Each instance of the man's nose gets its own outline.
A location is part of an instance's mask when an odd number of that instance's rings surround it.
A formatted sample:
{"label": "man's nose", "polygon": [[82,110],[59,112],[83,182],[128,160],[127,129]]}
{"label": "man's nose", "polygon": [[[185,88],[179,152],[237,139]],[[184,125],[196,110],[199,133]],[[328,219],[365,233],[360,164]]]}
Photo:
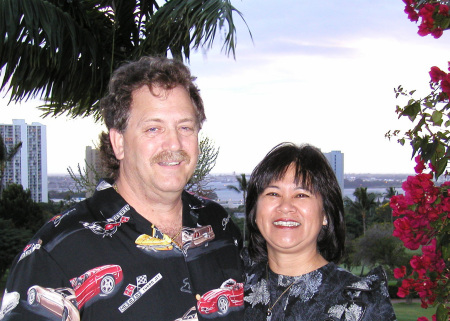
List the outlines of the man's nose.
{"label": "man's nose", "polygon": [[168,150],[176,151],[181,149],[181,135],[176,128],[174,129],[166,130],[165,136],[164,139],[164,145],[163,147]]}

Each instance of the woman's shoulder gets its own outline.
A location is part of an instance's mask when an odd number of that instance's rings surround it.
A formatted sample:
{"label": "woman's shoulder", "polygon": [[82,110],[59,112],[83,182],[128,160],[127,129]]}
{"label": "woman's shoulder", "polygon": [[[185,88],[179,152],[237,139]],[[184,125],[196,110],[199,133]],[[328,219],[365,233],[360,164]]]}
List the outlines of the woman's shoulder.
{"label": "woman's shoulder", "polygon": [[333,264],[329,264],[331,269],[330,276],[340,281],[342,285],[349,289],[364,291],[368,291],[372,290],[377,289],[382,285],[387,285],[387,276],[385,271],[382,266],[378,266],[369,271],[366,275],[362,276],[358,276],[347,270],[332,263]]}

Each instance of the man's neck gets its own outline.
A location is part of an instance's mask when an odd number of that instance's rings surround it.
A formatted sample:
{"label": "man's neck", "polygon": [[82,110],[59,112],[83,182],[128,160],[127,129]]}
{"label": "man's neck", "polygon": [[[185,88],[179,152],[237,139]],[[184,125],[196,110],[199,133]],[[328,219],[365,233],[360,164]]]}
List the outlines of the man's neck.
{"label": "man's neck", "polygon": [[158,194],[152,193],[145,193],[145,191],[132,189],[129,184],[119,179],[115,184],[117,188],[116,190],[127,203],[131,206],[142,216],[157,227],[164,233],[170,236],[175,235],[180,230],[182,223],[182,210],[183,208],[181,196],[181,192],[175,193],[162,193]]}

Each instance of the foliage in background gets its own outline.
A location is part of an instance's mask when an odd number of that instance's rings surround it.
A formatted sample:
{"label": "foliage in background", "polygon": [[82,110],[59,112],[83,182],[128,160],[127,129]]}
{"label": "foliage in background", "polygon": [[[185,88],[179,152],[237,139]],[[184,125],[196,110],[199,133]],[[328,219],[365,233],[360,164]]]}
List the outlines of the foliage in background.
{"label": "foliage in background", "polygon": [[[412,123],[412,128],[403,134],[398,130],[386,133],[386,137],[399,137],[398,141],[403,145],[409,140],[413,150],[413,158],[416,154],[416,176],[410,176],[402,187],[406,194],[395,196],[390,200],[394,216],[402,216],[394,221],[395,229],[394,234],[401,239],[406,247],[412,249],[421,247],[422,255],[413,257],[410,262],[411,269],[404,266],[395,270],[396,277],[404,280],[398,294],[404,296],[411,291],[417,292],[421,299],[423,307],[437,306],[435,318],[439,321],[448,321],[450,313],[450,286],[449,282],[450,230],[449,222],[450,212],[450,199],[448,193],[450,182],[446,182],[439,187],[434,185],[433,177],[436,179],[445,173],[450,155],[449,141],[450,137],[450,74],[433,65],[430,70],[430,93],[423,98],[413,99],[414,91],[405,91],[401,85],[395,89],[396,97],[408,97],[408,102],[404,107],[396,106],[399,117],[408,117]],[[411,21],[419,23],[418,32],[420,36],[431,35],[437,39],[450,27],[450,14],[449,1],[425,0],[403,0],[408,17]],[[430,173],[424,173],[425,163],[429,163]],[[429,319],[424,317],[417,320],[424,321]]]}
{"label": "foliage in background", "polygon": [[392,235],[393,229],[393,225],[386,223],[377,223],[372,225],[366,232],[367,233],[354,241],[353,265],[360,265],[369,267],[373,267],[380,264],[385,267],[389,267],[391,274],[395,267],[407,263],[409,257],[406,253],[402,243]]}
{"label": "foliage in background", "polygon": [[2,192],[2,196],[0,200],[0,218],[11,221],[16,228],[24,228],[29,230],[34,233],[44,224],[45,220],[42,210],[38,203],[34,202],[31,197],[31,191],[23,189],[22,185],[16,184],[10,184]]}
{"label": "foliage in background", "polygon": [[0,89],[7,89],[11,95],[11,100],[17,102],[34,97],[42,98],[46,103],[42,107],[45,115],[56,116],[67,113],[70,117],[85,116],[92,114],[98,118],[99,99],[105,95],[111,72],[125,62],[147,55],[170,55],[180,60],[190,58],[191,49],[209,49],[213,45],[216,35],[220,34],[225,53],[235,55],[236,35],[233,14],[242,15],[228,0],[166,0],[74,0],[70,1],[52,0],[1,0],[0,5],[0,68],[3,79]]}
{"label": "foliage in background", "polygon": [[355,198],[354,201],[348,197],[344,197],[344,203],[347,208],[354,213],[361,215],[363,226],[363,233],[365,236],[366,230],[366,219],[369,212],[374,209],[377,204],[375,200],[376,200],[377,196],[375,193],[367,193],[367,187],[358,187],[353,194]]}
{"label": "foliage in background", "polygon": [[33,235],[31,231],[26,229],[16,228],[14,224],[10,220],[6,220],[0,217],[0,280],[6,272],[10,267],[14,259],[20,252],[22,250]]}
{"label": "foliage in background", "polygon": [[[233,185],[227,185],[227,189],[230,189],[235,191],[239,193],[243,192],[243,211],[245,214],[245,208],[247,191],[248,185],[247,186],[247,181],[245,173],[243,173],[239,176],[235,176],[238,183],[238,187],[237,187]],[[246,241],[246,231],[247,229],[246,224],[246,220],[244,219],[242,231],[243,235],[244,245]]]}
{"label": "foliage in background", "polygon": [[215,166],[215,165],[220,149],[219,147],[216,148],[213,141],[208,137],[201,137],[199,144],[199,151],[200,149],[197,165],[193,175],[187,184],[185,189],[192,192],[196,195],[212,199],[216,199],[217,195],[215,194],[214,189],[207,187],[210,182],[207,176]]}
{"label": "foliage in background", "polygon": [[99,181],[102,177],[102,174],[97,171],[94,166],[89,164],[85,160],[85,167],[81,168],[80,164],[77,165],[77,173],[70,167],[66,168],[71,178],[75,183],[75,191],[70,190],[73,194],[82,193],[87,197],[91,196],[94,192],[97,185]]}
{"label": "foliage in background", "polygon": [[44,211],[40,204],[33,201],[29,190],[23,190],[22,185],[14,184],[9,184],[2,192],[0,203],[0,279],[10,266],[15,256],[22,251],[29,240],[33,235],[45,222],[48,218],[48,211]]}

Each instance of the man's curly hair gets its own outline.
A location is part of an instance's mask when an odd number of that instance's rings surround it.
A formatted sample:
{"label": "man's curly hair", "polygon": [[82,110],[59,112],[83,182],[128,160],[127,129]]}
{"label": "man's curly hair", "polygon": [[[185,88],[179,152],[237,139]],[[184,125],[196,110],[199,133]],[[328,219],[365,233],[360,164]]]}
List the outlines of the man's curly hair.
{"label": "man's curly hair", "polygon": [[122,133],[126,130],[128,122],[132,100],[132,93],[143,86],[148,86],[151,92],[156,87],[158,87],[169,90],[179,86],[183,87],[188,92],[192,102],[196,108],[198,126],[201,127],[206,118],[204,110],[204,106],[198,89],[194,82],[196,78],[191,75],[189,68],[179,61],[163,57],[144,57],[137,61],[128,63],[115,70],[110,80],[107,95],[100,100],[100,108],[102,116],[108,131],[100,133],[100,152],[103,165],[103,169],[108,178],[118,179],[120,162],[116,158],[109,137],[109,130],[113,128]]}

